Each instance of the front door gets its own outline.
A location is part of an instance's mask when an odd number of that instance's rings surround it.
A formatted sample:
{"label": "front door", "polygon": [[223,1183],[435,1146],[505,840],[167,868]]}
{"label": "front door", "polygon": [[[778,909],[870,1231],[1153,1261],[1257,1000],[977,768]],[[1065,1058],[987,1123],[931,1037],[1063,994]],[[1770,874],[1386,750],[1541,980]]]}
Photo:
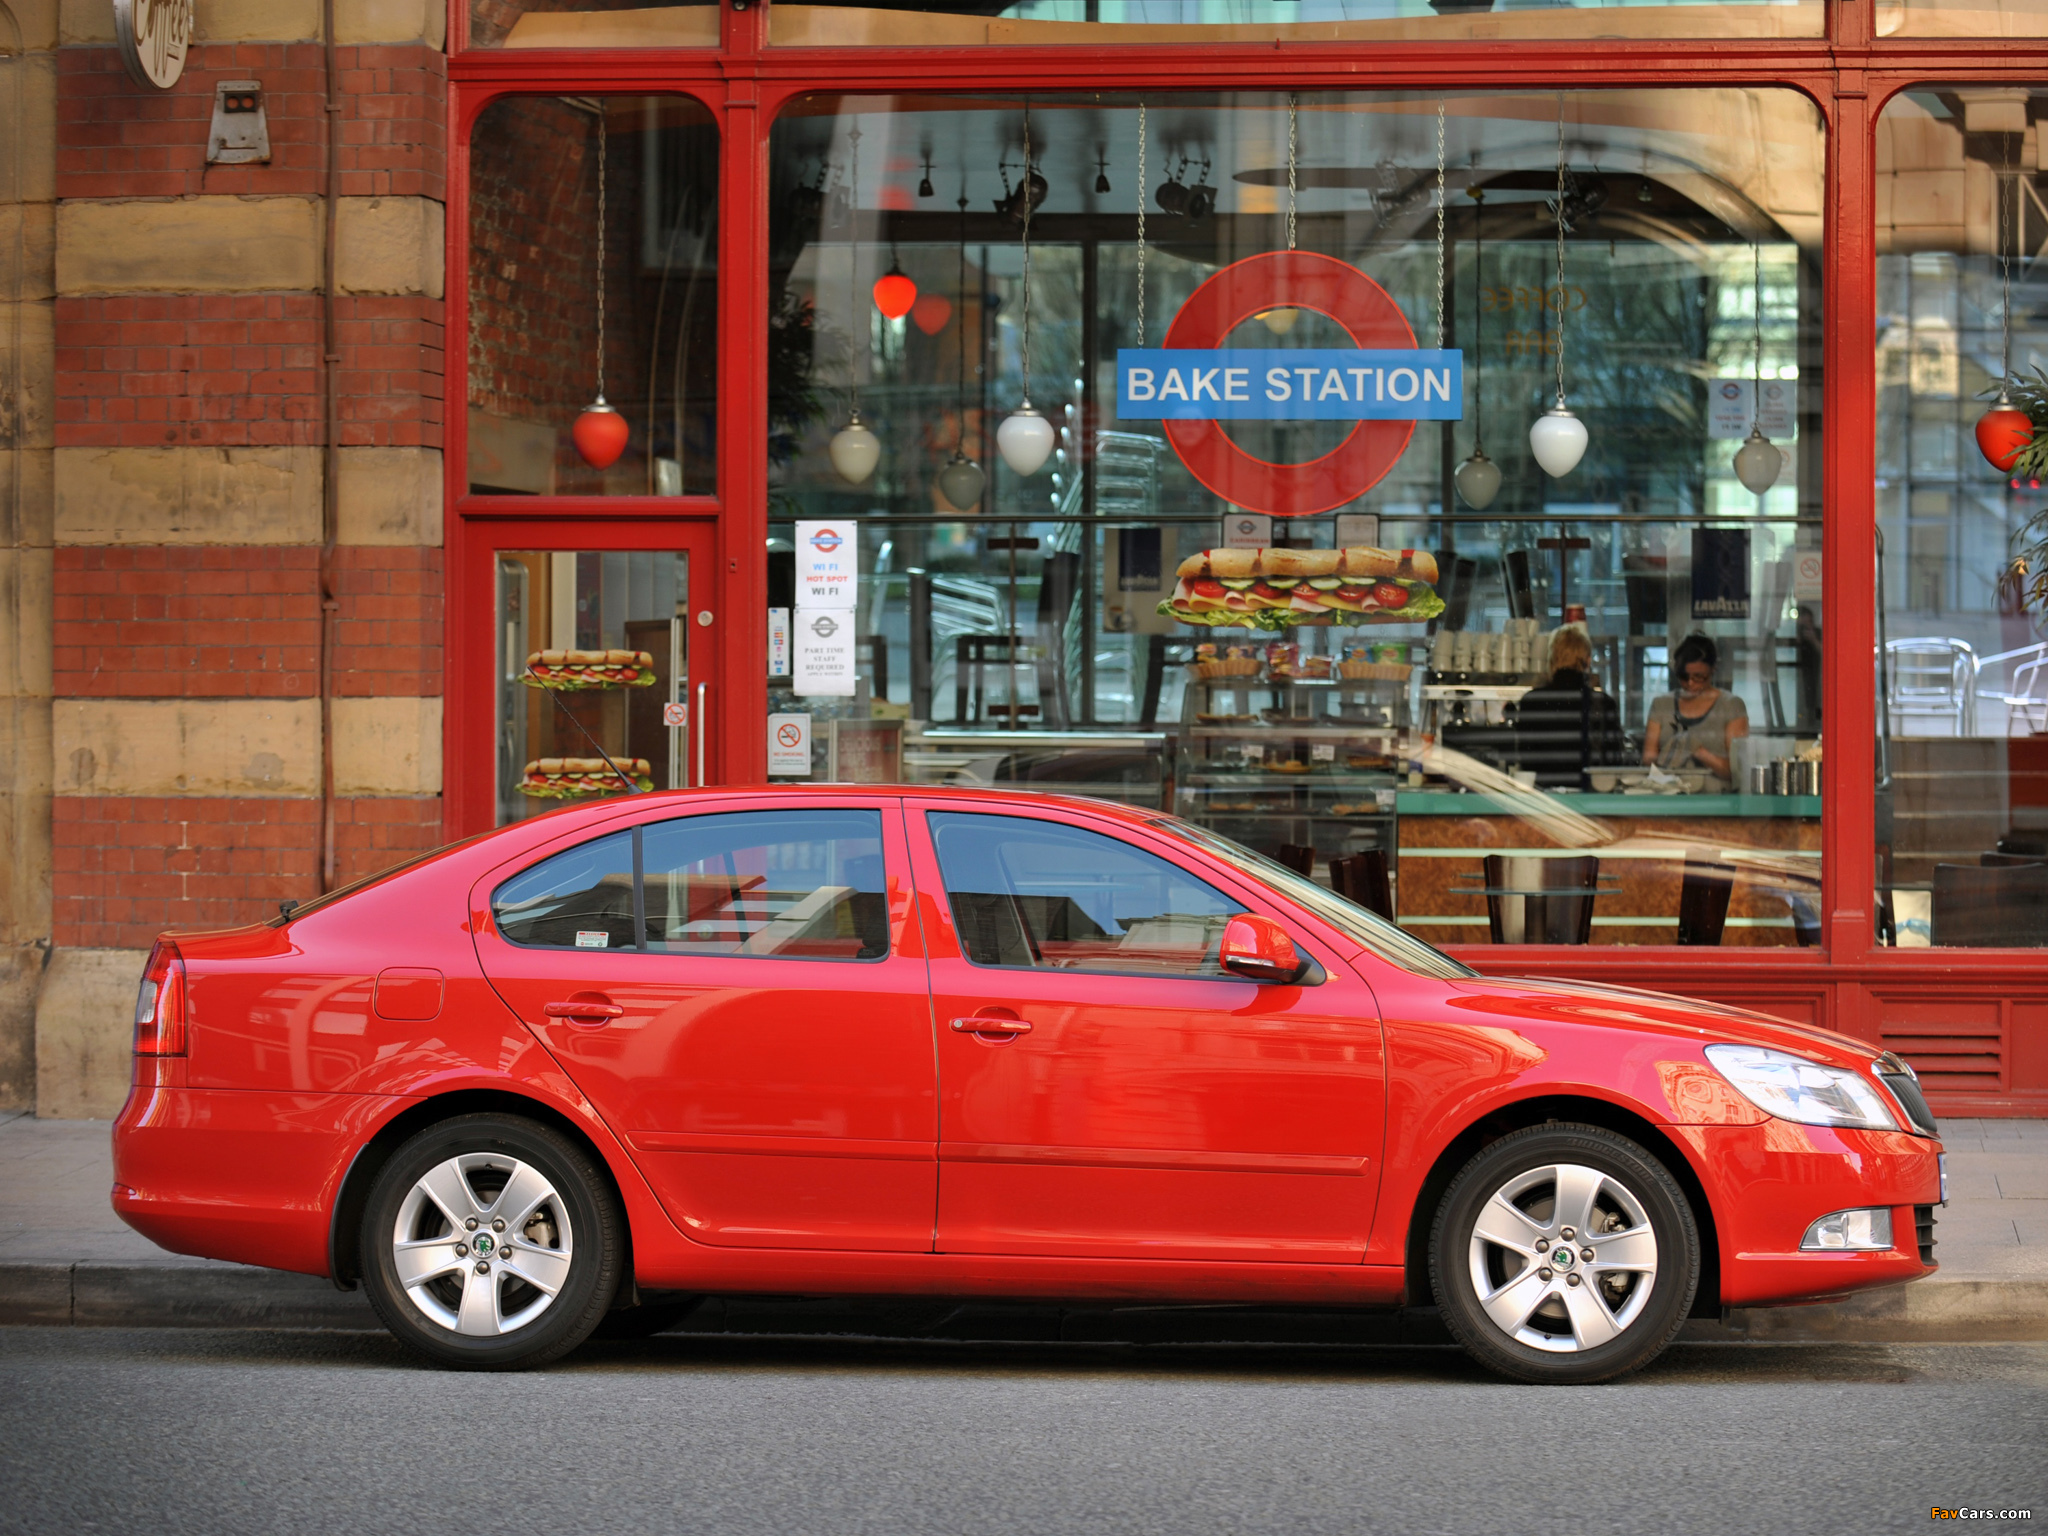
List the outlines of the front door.
{"label": "front door", "polygon": [[1262,1261],[1358,1262],[1363,1256],[1378,1187],[1384,1107],[1384,1061],[1379,1013],[1368,986],[1333,964],[1309,985],[1262,985],[1225,975],[1216,963],[1222,927],[1245,903],[1138,841],[1045,816],[985,814],[933,802],[914,804],[910,832],[928,938],[940,1067],[939,1251]]}
{"label": "front door", "polygon": [[674,1218],[699,1242],[729,1246],[931,1251],[935,1205],[936,1079],[926,975],[898,805],[882,797],[807,797],[799,804],[737,797],[690,815],[652,820],[588,840],[496,880],[479,948],[486,973],[515,1012],[537,1028],[570,1077],[626,1142]]}

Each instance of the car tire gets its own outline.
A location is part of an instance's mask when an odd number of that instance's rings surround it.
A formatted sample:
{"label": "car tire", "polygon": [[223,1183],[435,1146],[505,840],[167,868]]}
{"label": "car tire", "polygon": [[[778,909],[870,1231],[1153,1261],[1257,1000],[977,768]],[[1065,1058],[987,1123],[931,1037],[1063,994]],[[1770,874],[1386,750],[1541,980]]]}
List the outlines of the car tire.
{"label": "car tire", "polygon": [[1517,1131],[1483,1148],[1457,1173],[1436,1210],[1429,1246],[1431,1283],[1445,1324],[1473,1358],[1506,1377],[1539,1384],[1582,1384],[1608,1380],[1642,1368],[1663,1351],[1688,1316],[1698,1283],[1700,1240],[1688,1199],[1662,1163],[1634,1141],[1596,1126],[1555,1123]]}
{"label": "car tire", "polygon": [[557,1132],[532,1121],[502,1114],[471,1114],[425,1128],[401,1146],[379,1171],[368,1197],[360,1238],[365,1289],[381,1320],[402,1343],[437,1363],[462,1369],[511,1370],[543,1365],[580,1345],[604,1317],[618,1291],[625,1243],[624,1215],[604,1173],[587,1153]]}

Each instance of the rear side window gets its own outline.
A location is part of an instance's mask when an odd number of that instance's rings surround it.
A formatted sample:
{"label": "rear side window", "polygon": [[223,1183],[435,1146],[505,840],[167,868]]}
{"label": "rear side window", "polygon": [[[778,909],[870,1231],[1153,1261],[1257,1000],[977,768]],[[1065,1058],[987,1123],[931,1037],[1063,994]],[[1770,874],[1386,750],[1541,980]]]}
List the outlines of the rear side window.
{"label": "rear side window", "polygon": [[699,816],[655,824],[645,828],[644,860],[649,948],[660,952],[839,960],[870,960],[885,957],[889,944],[880,812],[857,808]]}
{"label": "rear side window", "polygon": [[954,920],[969,961],[983,966],[1189,976],[1222,976],[1218,958],[1223,927],[1244,906],[1156,855],[1094,832],[1040,820],[997,815],[933,812],[928,819]]}
{"label": "rear side window", "polygon": [[539,947],[633,949],[673,954],[875,961],[888,953],[889,925],[879,810],[826,810],[752,812],[680,818],[617,832],[553,856],[501,885],[492,898],[498,930],[512,943]]}
{"label": "rear side window", "polygon": [[512,943],[538,947],[629,949],[635,947],[632,832],[617,832],[559,853],[503,883],[492,896],[493,917],[501,934]]}

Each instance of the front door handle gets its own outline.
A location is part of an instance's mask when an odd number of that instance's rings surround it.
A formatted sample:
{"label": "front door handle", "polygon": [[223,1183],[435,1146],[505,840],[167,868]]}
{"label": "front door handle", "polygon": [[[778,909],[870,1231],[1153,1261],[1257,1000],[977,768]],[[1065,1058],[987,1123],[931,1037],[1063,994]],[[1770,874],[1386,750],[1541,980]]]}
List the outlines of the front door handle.
{"label": "front door handle", "polygon": [[607,1001],[580,999],[545,1003],[543,1010],[544,1015],[551,1018],[564,1018],[574,1020],[591,1019],[600,1020],[613,1019],[623,1016],[625,1009],[621,1006]]}
{"label": "front door handle", "polygon": [[950,1026],[953,1031],[983,1035],[1015,1036],[1030,1032],[1033,1027],[1029,1021],[1013,1018],[985,1016],[954,1018]]}

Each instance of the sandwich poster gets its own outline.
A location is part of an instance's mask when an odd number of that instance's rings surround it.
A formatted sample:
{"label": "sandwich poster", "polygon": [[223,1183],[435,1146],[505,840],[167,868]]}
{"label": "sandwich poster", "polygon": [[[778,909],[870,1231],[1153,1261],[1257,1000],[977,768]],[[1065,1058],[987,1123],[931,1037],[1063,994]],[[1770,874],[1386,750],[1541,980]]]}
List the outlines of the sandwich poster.
{"label": "sandwich poster", "polygon": [[1191,625],[1240,628],[1276,632],[1304,625],[1358,625],[1425,622],[1441,614],[1446,606],[1433,588],[1439,572],[1434,557],[1425,551],[1357,547],[1318,549],[1269,548],[1203,550],[1180,563],[1175,593],[1160,605],[1159,612]]}

